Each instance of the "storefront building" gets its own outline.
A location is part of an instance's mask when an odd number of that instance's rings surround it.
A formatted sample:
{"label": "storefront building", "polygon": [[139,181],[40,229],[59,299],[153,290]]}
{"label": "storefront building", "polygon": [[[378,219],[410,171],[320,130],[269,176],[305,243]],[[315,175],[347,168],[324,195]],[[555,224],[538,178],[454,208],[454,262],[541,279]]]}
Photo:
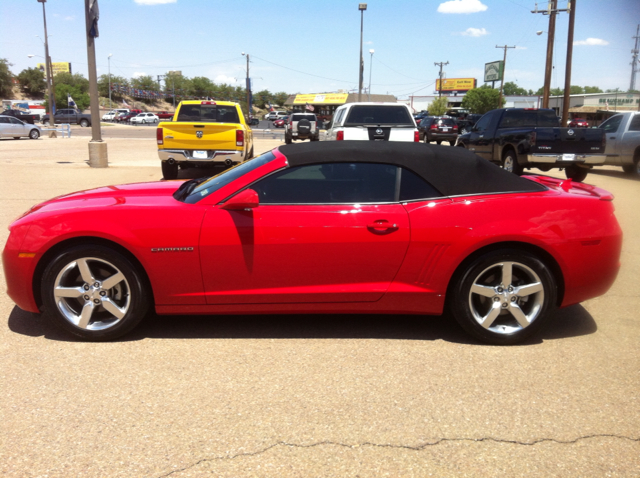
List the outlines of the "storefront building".
{"label": "storefront building", "polygon": [[[569,119],[579,118],[587,120],[590,126],[597,126],[605,120],[618,112],[629,111],[638,111],[640,100],[640,94],[636,93],[616,92],[618,93],[599,93],[571,95],[569,101]],[[555,110],[558,116],[562,116],[563,106],[564,100],[563,96],[550,96],[549,106]]]}
{"label": "storefront building", "polygon": [[[314,112],[320,120],[327,121],[331,119],[336,109],[343,104],[358,102],[358,93],[319,93],[317,94],[304,94],[290,95],[285,104],[286,107],[294,112]],[[396,97],[392,95],[377,95],[361,94],[361,101],[382,102],[397,102]]]}

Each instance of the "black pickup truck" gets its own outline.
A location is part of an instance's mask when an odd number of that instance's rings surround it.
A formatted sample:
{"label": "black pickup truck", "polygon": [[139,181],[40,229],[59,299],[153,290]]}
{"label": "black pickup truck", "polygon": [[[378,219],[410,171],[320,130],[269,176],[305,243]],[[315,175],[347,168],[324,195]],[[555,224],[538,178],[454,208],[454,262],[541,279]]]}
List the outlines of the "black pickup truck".
{"label": "black pickup truck", "polygon": [[0,113],[0,115],[11,116],[21,120],[26,123],[34,125],[38,117],[37,115],[22,113],[21,111],[14,109],[8,109]]}
{"label": "black pickup truck", "polygon": [[[83,127],[87,127],[91,125],[91,114],[84,114],[80,113],[74,109],[68,108],[70,109],[60,109],[56,111],[54,116],[55,124],[78,124]],[[49,116],[48,114],[43,116],[42,122],[46,125],[50,124]]]}
{"label": "black pickup truck", "polygon": [[582,128],[565,128],[559,127],[557,116],[552,109],[538,109],[508,108],[493,110],[487,113],[475,123],[470,132],[459,136],[456,144],[467,149],[515,174],[521,174],[525,168],[537,168],[543,171],[548,171],[553,168],[564,169],[567,177],[576,181],[584,181],[591,167],[605,164],[605,138],[602,130]]}

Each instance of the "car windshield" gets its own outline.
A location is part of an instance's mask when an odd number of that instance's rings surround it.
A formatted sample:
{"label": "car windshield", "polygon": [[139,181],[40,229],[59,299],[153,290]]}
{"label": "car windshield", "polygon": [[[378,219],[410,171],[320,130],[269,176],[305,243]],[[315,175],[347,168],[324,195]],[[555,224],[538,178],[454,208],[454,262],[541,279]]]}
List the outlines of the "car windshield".
{"label": "car windshield", "polygon": [[360,105],[352,107],[344,124],[346,126],[370,124],[389,124],[399,126],[414,126],[414,122],[406,107],[402,106]]}
{"label": "car windshield", "polygon": [[199,184],[182,200],[187,203],[193,204],[212,193],[229,184],[243,175],[264,165],[275,159],[275,155],[270,151],[251,160],[243,162],[219,174],[214,176]]}
{"label": "car windshield", "polygon": [[236,106],[234,105],[213,105],[191,104],[181,105],[177,120],[179,122],[214,122],[239,123],[239,118]]}

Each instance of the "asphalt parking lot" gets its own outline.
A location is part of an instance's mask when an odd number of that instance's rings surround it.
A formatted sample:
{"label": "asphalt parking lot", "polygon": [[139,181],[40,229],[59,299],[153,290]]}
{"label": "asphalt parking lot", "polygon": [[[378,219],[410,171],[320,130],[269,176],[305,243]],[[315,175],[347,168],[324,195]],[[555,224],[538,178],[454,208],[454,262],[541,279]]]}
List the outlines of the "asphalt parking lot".
{"label": "asphalt parking lot", "polygon": [[[121,342],[85,344],[50,325],[43,316],[22,312],[6,295],[4,277],[0,280],[0,328],[2,445],[0,449],[0,475],[10,477],[191,477],[358,476],[362,477],[493,476],[563,477],[640,476],[640,220],[640,181],[624,175],[620,169],[606,167],[591,173],[585,181],[613,192],[617,216],[625,235],[619,277],[607,295],[556,312],[548,328],[539,336],[515,347],[484,346],[469,338],[451,318],[404,316],[152,316]],[[0,140],[0,241],[6,242],[9,223],[34,204],[60,194],[111,184],[161,179],[153,127],[104,126],[111,167],[97,170],[87,167],[89,128],[73,128],[72,138],[29,140]],[[282,144],[282,139],[256,135],[256,154]]]}

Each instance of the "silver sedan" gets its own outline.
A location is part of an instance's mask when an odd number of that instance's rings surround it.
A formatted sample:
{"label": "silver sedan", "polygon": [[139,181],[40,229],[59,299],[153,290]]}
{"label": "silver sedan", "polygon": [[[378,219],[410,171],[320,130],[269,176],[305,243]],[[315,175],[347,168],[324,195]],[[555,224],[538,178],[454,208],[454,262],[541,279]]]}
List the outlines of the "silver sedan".
{"label": "silver sedan", "polygon": [[38,139],[41,134],[41,130],[38,126],[26,123],[16,118],[9,116],[0,115],[0,138],[12,137],[17,140],[21,137],[27,137],[31,139]]}

